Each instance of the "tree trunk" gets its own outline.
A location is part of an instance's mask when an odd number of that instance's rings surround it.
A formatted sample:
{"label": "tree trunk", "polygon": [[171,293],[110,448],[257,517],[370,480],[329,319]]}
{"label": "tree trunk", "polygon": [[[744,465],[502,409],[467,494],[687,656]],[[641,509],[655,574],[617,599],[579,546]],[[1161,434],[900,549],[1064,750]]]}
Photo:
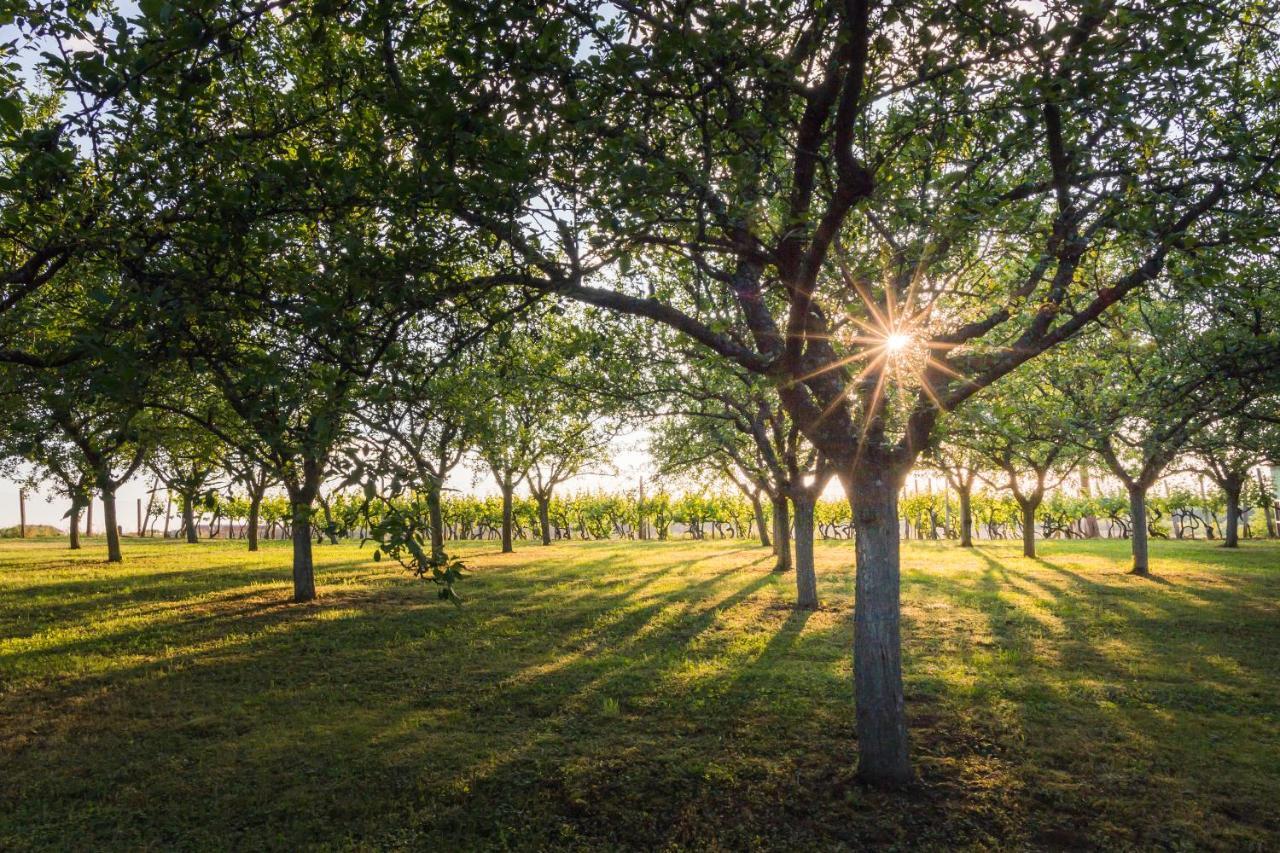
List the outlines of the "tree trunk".
{"label": "tree trunk", "polygon": [[293,548],[293,567],[294,601],[299,603],[313,600],[316,596],[312,552],[312,543],[310,535],[312,509],[311,502],[305,495],[297,496],[291,494],[291,533]]}
{"label": "tree trunk", "polygon": [[960,547],[973,547],[973,522],[971,502],[971,486],[963,486],[957,490],[959,497],[960,527]]}
{"label": "tree trunk", "polygon": [[786,497],[772,499],[774,538],[774,548],[778,558],[773,571],[786,572],[792,568],[790,522],[789,511]]}
{"label": "tree trunk", "polygon": [[81,550],[80,535],[80,524],[81,510],[79,505],[73,502],[70,516],[69,539],[69,549],[74,550]]}
{"label": "tree trunk", "polygon": [[501,537],[502,545],[501,549],[502,553],[513,553],[512,535],[513,519],[513,486],[507,481],[502,484],[502,524]]}
{"label": "tree trunk", "polygon": [[1146,487],[1140,486],[1134,486],[1129,489],[1129,494],[1132,530],[1132,546],[1133,562],[1132,573],[1141,576],[1149,576],[1148,539],[1146,504]]}
{"label": "tree trunk", "polygon": [[439,485],[433,485],[428,487],[426,498],[427,502],[433,557],[440,558],[444,552],[444,528],[442,516],[441,497]]}
{"label": "tree trunk", "polygon": [[1239,548],[1239,530],[1242,484],[1230,482],[1224,488],[1226,503],[1226,516],[1222,547],[1229,548]]}
{"label": "tree trunk", "polygon": [[771,547],[772,542],[768,530],[768,526],[765,517],[762,504],[758,495],[752,495],[751,500],[762,547]]}
{"label": "tree trunk", "polygon": [[866,461],[854,477],[849,498],[856,523],[856,563],[854,629],[854,678],[860,778],[876,785],[902,785],[912,780],[901,670],[899,538],[896,486],[886,472],[869,471]]}
{"label": "tree trunk", "polygon": [[[1082,518],[1084,535],[1088,538],[1100,538],[1100,530],[1097,517],[1093,515],[1087,515]],[[1086,498],[1092,498],[1091,480],[1088,466],[1082,464],[1079,469],[1080,481],[1082,496]]]}
{"label": "tree trunk", "polygon": [[1023,552],[1025,557],[1036,558],[1036,531],[1035,526],[1037,509],[1039,504],[1039,500],[1019,501],[1022,511],[1023,537]]}
{"label": "tree trunk", "polygon": [[108,562],[122,562],[122,556],[120,540],[116,519],[116,505],[114,487],[101,489],[101,497],[103,504],[103,520],[105,525],[108,550]]}
{"label": "tree trunk", "polygon": [[551,545],[551,532],[549,516],[550,495],[546,496],[535,494],[540,528],[541,541],[544,546]]}
{"label": "tree trunk", "polygon": [[182,494],[182,514],[186,540],[187,544],[196,544],[198,541],[198,533],[196,529],[192,496],[188,494]]}
{"label": "tree trunk", "polygon": [[795,517],[795,552],[797,595],[797,607],[803,609],[813,609],[818,607],[817,581],[814,559],[814,499],[807,495],[793,498]]}
{"label": "tree trunk", "polygon": [[261,492],[251,493],[246,532],[249,552],[258,552],[258,532],[261,502],[263,496]]}
{"label": "tree trunk", "polygon": [[87,537],[93,537],[93,502],[91,497],[87,505],[86,516],[86,521],[84,535]]}

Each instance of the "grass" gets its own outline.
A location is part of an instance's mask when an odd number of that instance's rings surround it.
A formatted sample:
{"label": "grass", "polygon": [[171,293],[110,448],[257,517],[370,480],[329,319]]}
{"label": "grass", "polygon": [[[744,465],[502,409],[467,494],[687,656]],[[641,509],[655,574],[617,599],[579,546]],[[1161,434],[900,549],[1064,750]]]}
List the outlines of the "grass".
{"label": "grass", "polygon": [[1125,542],[1044,543],[1042,560],[1023,559],[1016,544],[986,544],[968,553],[948,544],[911,542],[904,547],[905,677],[919,785],[900,793],[858,786],[851,697],[851,545],[819,543],[821,611],[794,612],[792,577],[769,574],[767,552],[738,543],[572,543],[502,555],[483,542],[460,548],[472,567],[461,610],[436,601],[434,592],[350,544],[317,548],[319,602],[288,605],[288,550],[282,542],[250,556],[239,543],[126,542],[126,564],[108,567],[93,540],[78,554],[53,541],[0,543],[0,849],[477,849],[969,847],[1276,849],[1280,835],[1280,545],[1251,542],[1234,554],[1205,543],[1154,543],[1155,581],[1126,575]]}

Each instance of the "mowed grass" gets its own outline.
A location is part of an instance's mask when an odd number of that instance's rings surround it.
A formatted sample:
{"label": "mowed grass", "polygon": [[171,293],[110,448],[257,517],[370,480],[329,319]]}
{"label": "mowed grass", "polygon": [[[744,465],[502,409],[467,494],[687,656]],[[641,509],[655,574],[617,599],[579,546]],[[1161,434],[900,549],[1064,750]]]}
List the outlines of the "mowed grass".
{"label": "mowed grass", "polygon": [[1154,543],[1154,581],[1128,576],[1125,542],[1044,543],[1042,560],[1023,559],[1016,544],[984,544],[969,553],[945,542],[904,545],[905,677],[919,785],[898,793],[857,785],[851,678],[852,545],[819,544],[820,612],[793,611],[793,577],[770,574],[768,551],[740,542],[526,544],[505,557],[485,542],[458,548],[472,567],[460,610],[436,600],[435,591],[353,545],[318,546],[319,602],[287,604],[289,550],[279,542],[252,556],[238,543],[126,542],[126,564],[108,567],[93,540],[78,554],[53,541],[0,544],[0,849],[483,849],[985,847],[1274,849],[1280,846],[1280,545],[1250,542],[1235,554],[1205,543]]}

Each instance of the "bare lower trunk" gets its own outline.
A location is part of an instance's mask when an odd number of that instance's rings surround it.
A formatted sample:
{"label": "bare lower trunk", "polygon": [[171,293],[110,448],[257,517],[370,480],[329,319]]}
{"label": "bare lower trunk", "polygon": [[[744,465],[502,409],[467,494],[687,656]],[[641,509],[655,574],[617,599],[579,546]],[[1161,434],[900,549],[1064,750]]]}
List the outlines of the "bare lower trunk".
{"label": "bare lower trunk", "polygon": [[433,556],[438,558],[444,554],[444,528],[442,514],[440,488],[436,486],[428,489],[427,496],[427,503]]}
{"label": "bare lower trunk", "polygon": [[812,609],[818,606],[817,582],[814,560],[814,502],[812,498],[805,496],[793,499],[795,526],[795,551],[797,598],[797,607],[804,609]]}
{"label": "bare lower trunk", "polygon": [[1036,558],[1036,513],[1038,505],[1038,501],[1021,501],[1023,533],[1023,552],[1025,557]]}
{"label": "bare lower trunk", "polygon": [[899,542],[897,524],[897,488],[889,476],[866,471],[854,478],[850,500],[856,524],[856,558],[854,648],[854,677],[860,778],[877,785],[901,785],[912,780],[901,669]]}
{"label": "bare lower trunk", "polygon": [[258,551],[258,532],[262,494],[251,494],[246,533],[248,544],[248,551],[253,552]]}
{"label": "bare lower trunk", "polygon": [[512,537],[513,519],[513,487],[505,483],[502,487],[502,528],[501,533],[502,553],[511,553],[513,549]]}
{"label": "bare lower trunk", "polygon": [[93,502],[91,498],[87,505],[86,514],[86,521],[84,535],[87,537],[93,537]]}
{"label": "bare lower trunk", "polygon": [[1223,542],[1222,547],[1229,548],[1239,548],[1239,538],[1241,491],[1239,486],[1229,486],[1225,489],[1226,505],[1226,518],[1223,533]]}
{"label": "bare lower trunk", "polygon": [[774,547],[778,558],[773,571],[782,572],[788,571],[792,568],[791,547],[790,520],[787,499],[783,497],[772,501],[773,511]]}
{"label": "bare lower trunk", "polygon": [[1129,492],[1130,508],[1132,528],[1132,546],[1133,562],[1132,573],[1141,576],[1149,576],[1148,539],[1146,504],[1146,487],[1130,487]]}
{"label": "bare lower trunk", "polygon": [[79,505],[73,505],[70,516],[69,537],[69,549],[73,550],[77,550],[81,549],[80,536],[80,521],[81,511]]}
{"label": "bare lower trunk", "polygon": [[[1097,517],[1093,515],[1085,515],[1082,520],[1083,532],[1086,538],[1099,538],[1101,533]],[[1082,465],[1079,470],[1082,497],[1092,498],[1092,490],[1089,470],[1087,466]]]}
{"label": "bare lower trunk", "polygon": [[310,501],[298,498],[291,498],[291,530],[293,549],[293,578],[294,592],[293,601],[298,602],[311,601],[316,597],[311,535],[311,523],[312,507]]}
{"label": "bare lower trunk", "polygon": [[551,544],[551,533],[549,517],[549,505],[550,501],[549,497],[545,498],[537,495],[536,499],[542,543],[545,546]]}
{"label": "bare lower trunk", "polygon": [[108,562],[122,562],[122,554],[118,527],[116,520],[116,505],[114,488],[103,488],[100,493],[103,504],[103,514],[108,550]]}
{"label": "bare lower trunk", "polygon": [[187,543],[194,544],[198,542],[198,533],[196,526],[194,514],[193,499],[191,495],[182,495],[182,509],[183,523]]}
{"label": "bare lower trunk", "polygon": [[973,547],[973,523],[971,503],[971,490],[967,488],[958,489],[959,499],[960,523],[960,547]]}
{"label": "bare lower trunk", "polygon": [[758,496],[752,495],[751,500],[759,536],[762,547],[771,547],[771,538],[769,535],[768,528],[761,502]]}

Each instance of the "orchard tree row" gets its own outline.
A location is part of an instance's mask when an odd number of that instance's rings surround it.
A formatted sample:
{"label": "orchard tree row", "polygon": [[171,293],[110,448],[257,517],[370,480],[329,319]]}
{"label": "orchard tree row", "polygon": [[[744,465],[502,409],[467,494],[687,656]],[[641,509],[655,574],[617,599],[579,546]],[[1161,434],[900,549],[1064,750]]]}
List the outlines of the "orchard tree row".
{"label": "orchard tree row", "polygon": [[1251,466],[1273,456],[1280,300],[1275,259],[1280,121],[1276,5],[1256,2],[869,3],[862,0],[658,3],[503,0],[480,4],[352,0],[144,0],[132,16],[92,1],[5,7],[6,62],[0,69],[0,431],[7,456],[25,458],[79,506],[92,491],[102,498],[111,559],[121,559],[114,491],[146,465],[181,497],[191,531],[215,442],[252,504],[274,486],[287,495],[295,600],[313,599],[312,535],[330,492],[352,489],[379,550],[452,594],[458,566],[445,552],[441,483],[468,451],[483,459],[501,496],[503,548],[512,547],[517,487],[529,489],[545,540],[557,484],[590,464],[619,423],[649,422],[664,470],[715,470],[755,497],[751,514],[787,562],[794,530],[798,607],[817,604],[810,535],[826,483],[839,483],[855,533],[854,679],[860,775],[878,785],[912,779],[901,673],[899,587],[900,487],[924,455],[953,479],[962,542],[971,541],[978,482],[1012,493],[1030,552],[1046,493],[1081,462],[1123,484],[1136,573],[1148,573],[1153,484],[1192,458],[1223,488],[1231,538]]}

